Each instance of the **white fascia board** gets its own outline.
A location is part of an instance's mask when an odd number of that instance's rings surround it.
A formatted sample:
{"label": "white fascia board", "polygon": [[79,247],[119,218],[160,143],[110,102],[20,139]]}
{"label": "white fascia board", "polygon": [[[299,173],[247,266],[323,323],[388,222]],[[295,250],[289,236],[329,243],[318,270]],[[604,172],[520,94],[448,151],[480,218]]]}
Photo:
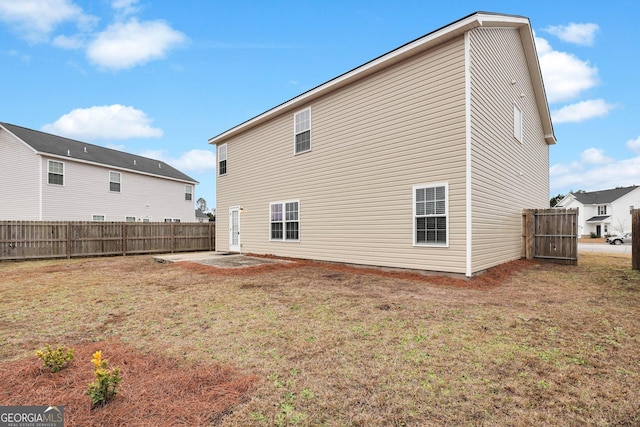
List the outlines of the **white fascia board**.
{"label": "white fascia board", "polygon": [[258,125],[282,113],[299,108],[315,99],[414,55],[478,27],[507,27],[520,29],[521,36],[536,95],[536,99],[543,123],[545,135],[545,141],[549,144],[555,144],[555,140],[540,68],[537,57],[533,35],[528,18],[524,17],[485,13],[476,13],[446,26],[400,47],[339,76],[240,124],[209,139],[209,144],[216,144]]}

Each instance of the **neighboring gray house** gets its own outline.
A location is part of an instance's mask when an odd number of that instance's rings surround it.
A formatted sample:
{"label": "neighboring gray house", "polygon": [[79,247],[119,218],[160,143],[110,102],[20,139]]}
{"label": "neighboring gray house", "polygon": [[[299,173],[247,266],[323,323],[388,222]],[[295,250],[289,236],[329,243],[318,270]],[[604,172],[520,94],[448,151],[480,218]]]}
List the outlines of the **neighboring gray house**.
{"label": "neighboring gray house", "polygon": [[0,175],[4,184],[0,189],[0,220],[28,220],[121,221],[170,221],[195,222],[194,201],[197,181],[163,162],[5,123],[0,123]]}
{"label": "neighboring gray house", "polygon": [[588,237],[593,232],[595,236],[602,237],[609,235],[621,234],[631,231],[632,224],[631,211],[636,208],[640,208],[640,186],[630,186],[598,191],[569,193],[555,206],[559,208],[578,208],[578,235]]}
{"label": "neighboring gray house", "polygon": [[220,250],[380,266],[462,273],[468,276],[521,256],[522,209],[548,207],[549,183],[549,145],[556,143],[529,19],[525,17],[478,12],[423,36],[250,119],[208,140],[217,147],[217,222],[216,247]]}

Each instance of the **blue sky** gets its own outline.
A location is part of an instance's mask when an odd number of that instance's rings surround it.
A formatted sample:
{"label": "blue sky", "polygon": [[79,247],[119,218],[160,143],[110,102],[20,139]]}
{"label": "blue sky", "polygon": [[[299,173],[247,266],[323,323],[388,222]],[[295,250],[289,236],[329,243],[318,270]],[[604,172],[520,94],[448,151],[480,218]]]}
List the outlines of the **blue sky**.
{"label": "blue sky", "polygon": [[215,206],[215,151],[206,140],[303,92],[414,39],[478,10],[528,16],[533,26],[558,143],[550,149],[551,195],[581,189],[587,191],[640,184],[640,87],[638,83],[640,39],[634,25],[640,16],[640,2],[635,0],[602,2],[581,1],[387,1],[338,1],[90,0],[0,0],[0,72],[3,79],[0,121],[44,131],[166,161],[199,181],[195,196],[205,198],[210,208]]}

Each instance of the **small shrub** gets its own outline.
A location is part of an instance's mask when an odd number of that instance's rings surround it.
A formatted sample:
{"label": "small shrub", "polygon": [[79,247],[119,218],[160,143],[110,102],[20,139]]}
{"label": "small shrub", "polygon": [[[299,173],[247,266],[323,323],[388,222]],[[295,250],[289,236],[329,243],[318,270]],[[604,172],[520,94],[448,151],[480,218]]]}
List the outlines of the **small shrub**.
{"label": "small shrub", "polygon": [[590,235],[591,238],[596,238],[598,237],[596,233],[595,232],[591,232]]}
{"label": "small shrub", "polygon": [[54,373],[59,371],[68,365],[68,364],[74,357],[73,348],[68,349],[62,346],[55,349],[49,344],[46,344],[44,348],[36,351],[36,356],[43,361],[44,365]]}
{"label": "small shrub", "polygon": [[103,406],[117,394],[118,390],[118,386],[122,379],[119,368],[107,369],[107,360],[102,358],[101,351],[97,351],[93,354],[93,358],[91,361],[95,367],[95,381],[89,384],[89,389],[87,393],[91,398],[93,407],[99,406]]}

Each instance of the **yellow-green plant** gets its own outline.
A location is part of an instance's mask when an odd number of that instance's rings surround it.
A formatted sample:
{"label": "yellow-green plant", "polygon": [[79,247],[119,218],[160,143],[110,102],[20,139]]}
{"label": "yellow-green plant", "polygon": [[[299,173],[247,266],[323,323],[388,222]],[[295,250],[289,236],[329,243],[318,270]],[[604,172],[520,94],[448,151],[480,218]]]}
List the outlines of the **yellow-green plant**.
{"label": "yellow-green plant", "polygon": [[118,390],[118,386],[122,379],[119,368],[107,369],[107,360],[102,358],[101,351],[97,351],[93,354],[93,358],[91,361],[95,367],[95,381],[89,384],[89,389],[87,393],[91,398],[93,407],[103,406],[117,394]]}
{"label": "yellow-green plant", "polygon": [[50,344],[46,344],[44,348],[36,351],[36,356],[43,361],[44,365],[49,368],[53,372],[57,372],[67,366],[70,361],[74,358],[73,348],[58,347],[54,349]]}

